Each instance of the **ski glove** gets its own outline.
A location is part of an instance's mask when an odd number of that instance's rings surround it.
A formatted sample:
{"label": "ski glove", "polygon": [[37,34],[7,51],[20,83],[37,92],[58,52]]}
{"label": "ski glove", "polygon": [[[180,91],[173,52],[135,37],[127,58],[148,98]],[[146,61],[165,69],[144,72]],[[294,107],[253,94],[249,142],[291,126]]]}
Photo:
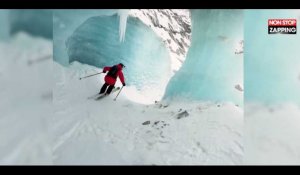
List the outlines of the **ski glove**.
{"label": "ski glove", "polygon": [[125,82],[124,84],[123,82],[123,86],[126,86]]}
{"label": "ski glove", "polygon": [[107,72],[103,70],[103,73],[105,73]]}

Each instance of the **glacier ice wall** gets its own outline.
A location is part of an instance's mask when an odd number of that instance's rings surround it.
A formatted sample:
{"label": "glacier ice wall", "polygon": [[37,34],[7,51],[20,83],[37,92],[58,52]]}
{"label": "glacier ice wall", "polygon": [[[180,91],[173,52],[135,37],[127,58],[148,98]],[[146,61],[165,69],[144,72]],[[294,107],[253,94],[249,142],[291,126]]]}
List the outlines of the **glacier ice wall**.
{"label": "glacier ice wall", "polygon": [[243,14],[242,10],[191,10],[192,24],[192,37],[191,46],[187,54],[187,57],[181,68],[170,81],[167,87],[164,99],[177,98],[183,99],[182,98],[198,100],[219,101],[230,101],[240,105],[242,105],[243,99],[243,93],[234,88],[238,84],[243,84],[243,55],[234,53],[237,46],[243,39]]}
{"label": "glacier ice wall", "polygon": [[53,10],[53,40],[54,44],[53,49],[54,60],[62,65],[67,66],[69,65],[69,57],[67,53],[66,42],[67,40],[79,26],[91,17],[100,16],[109,16],[117,13],[118,11],[119,10],[114,10],[102,9],[100,10]]}
{"label": "glacier ice wall", "polygon": [[5,40],[9,38],[9,28],[10,30],[9,21],[9,10],[1,10],[0,8],[0,27],[1,25],[0,30],[0,41],[3,40]]}
{"label": "glacier ice wall", "polygon": [[245,74],[245,102],[253,102],[257,101],[269,104],[288,102],[300,104],[300,36],[298,32],[296,35],[268,34],[268,19],[285,18],[296,18],[299,22],[300,10],[245,10],[245,64],[244,68]]}
{"label": "glacier ice wall", "polygon": [[69,62],[77,61],[101,68],[108,65],[112,65],[121,62],[125,64],[126,68],[124,71],[128,83],[137,87],[140,88],[146,85],[155,85],[160,86],[160,84],[166,84],[171,71],[169,55],[167,50],[164,46],[162,41],[156,36],[154,32],[139,20],[135,18],[128,17],[126,33],[124,42],[120,42],[119,31],[119,19],[118,15],[113,15],[111,16],[105,16],[91,17],[76,29],[74,33],[67,39],[67,46],[69,58]]}
{"label": "glacier ice wall", "polygon": [[190,10],[186,9],[131,9],[129,15],[133,17],[137,17],[139,19],[148,26],[162,39],[166,46],[169,52],[171,59],[171,67],[173,74],[178,71],[185,59],[188,49],[190,46],[191,27],[191,23]]}
{"label": "glacier ice wall", "polygon": [[[161,38],[149,27],[137,18],[129,16],[127,17],[126,30],[122,27],[120,28],[120,15],[118,10],[97,10],[93,11],[79,10],[74,10],[70,11],[64,10],[54,11],[54,60],[62,65],[66,66],[75,61],[101,68],[108,65],[112,65],[121,62],[126,65],[124,72],[127,85],[131,86],[145,96],[149,95],[149,98],[159,100],[163,95],[167,84],[171,75],[171,71],[170,56],[168,51]],[[125,33],[123,42],[120,42],[120,29]]]}
{"label": "glacier ice wall", "polygon": [[9,16],[10,24],[10,34],[12,35],[19,32],[19,31],[23,31],[28,33],[34,36],[38,36],[43,37],[48,39],[52,39],[53,37],[53,21],[52,10],[31,10],[25,9],[27,10],[10,10]]}

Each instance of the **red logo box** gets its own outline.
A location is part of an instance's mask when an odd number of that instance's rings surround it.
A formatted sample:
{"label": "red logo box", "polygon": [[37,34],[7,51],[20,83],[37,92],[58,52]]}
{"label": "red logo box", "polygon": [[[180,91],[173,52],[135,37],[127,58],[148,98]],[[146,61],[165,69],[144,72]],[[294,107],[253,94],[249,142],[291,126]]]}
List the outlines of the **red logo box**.
{"label": "red logo box", "polygon": [[296,34],[297,32],[297,20],[295,19],[269,19],[268,22],[268,33],[271,34]]}

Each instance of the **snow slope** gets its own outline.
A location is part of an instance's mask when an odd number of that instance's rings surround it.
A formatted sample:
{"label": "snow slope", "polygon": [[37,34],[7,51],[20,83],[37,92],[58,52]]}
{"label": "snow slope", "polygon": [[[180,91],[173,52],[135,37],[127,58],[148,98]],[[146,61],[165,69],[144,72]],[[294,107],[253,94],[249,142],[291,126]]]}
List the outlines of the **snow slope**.
{"label": "snow slope", "polygon": [[103,76],[97,76],[86,79],[80,80],[78,78],[85,75],[101,71],[97,68],[75,62],[68,69],[54,62],[55,82],[53,94],[53,101],[55,112],[51,129],[51,133],[53,133],[54,142],[53,152],[54,164],[114,164],[162,165],[203,164],[241,164],[243,153],[242,137],[243,117],[242,109],[232,104],[223,104],[199,102],[195,101],[183,102],[170,102],[172,103],[158,102],[153,105],[144,105],[132,102],[126,98],[127,88],[131,88],[126,86],[120,94],[116,102],[113,99],[117,93],[98,101],[86,98],[98,92],[102,84]]}
{"label": "snow slope", "polygon": [[0,148],[0,164],[13,164],[17,165],[32,164],[52,164],[52,154],[51,141],[48,129],[49,121],[53,115],[52,106],[52,42],[41,38],[32,37],[25,33],[18,33],[6,43],[0,42],[0,97]]}
{"label": "snow slope", "polygon": [[103,75],[97,76],[82,80],[77,79],[82,76],[102,70],[75,62],[68,68],[51,61],[53,45],[51,41],[44,39],[30,36],[24,33],[15,34],[9,42],[0,44],[0,57],[1,61],[0,68],[0,93],[1,97],[0,102],[0,164],[19,164],[23,165],[42,164],[58,165],[65,164],[111,164],[115,165],[122,164],[154,165],[211,164],[241,164],[243,153],[242,135],[243,115],[242,109],[230,103],[214,103],[195,101],[173,101],[169,103],[159,102],[153,105],[145,105],[133,102],[127,97],[131,96],[133,86],[128,86],[124,88],[117,101],[112,101],[115,94],[100,101],[88,100],[88,97],[98,92],[102,84]]}
{"label": "snow slope", "polygon": [[299,125],[300,121],[300,106],[291,103],[287,104],[288,103],[277,105],[267,105],[259,103],[246,103],[245,112],[245,129],[244,138],[245,152],[244,163],[249,165],[262,165],[300,165],[300,129]]}

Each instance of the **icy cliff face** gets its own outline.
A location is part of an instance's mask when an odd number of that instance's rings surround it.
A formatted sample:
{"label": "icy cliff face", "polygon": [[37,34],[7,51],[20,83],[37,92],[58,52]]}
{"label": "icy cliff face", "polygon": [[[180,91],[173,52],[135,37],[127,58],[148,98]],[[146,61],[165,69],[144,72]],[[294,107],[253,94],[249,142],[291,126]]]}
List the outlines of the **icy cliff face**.
{"label": "icy cliff face", "polygon": [[140,93],[150,97],[152,103],[162,97],[167,83],[175,71],[179,69],[183,62],[190,43],[190,19],[188,10],[88,10],[79,10],[73,11],[63,10],[59,10],[54,12],[54,60],[66,66],[75,61],[95,66],[101,68],[108,65],[112,65],[120,62],[124,63],[127,67],[124,71],[128,86],[132,86]]}
{"label": "icy cliff face", "polygon": [[245,98],[246,102],[261,102],[269,104],[288,102],[300,104],[300,82],[299,78],[300,70],[300,61],[299,57],[300,53],[299,47],[300,43],[300,34],[292,35],[269,35],[267,32],[267,23],[268,19],[281,18],[291,18],[300,20],[300,10],[247,10],[245,13],[245,48],[247,52],[245,54],[245,86],[247,87],[247,91],[245,91]]}
{"label": "icy cliff face", "polygon": [[[191,29],[191,23],[190,12],[189,10],[181,9],[170,10],[166,9],[161,10],[157,9],[132,9],[130,10],[55,10],[53,17],[53,24],[54,42],[56,43],[54,46],[54,60],[66,66],[70,63],[67,59],[68,56],[65,52],[66,47],[64,42],[76,29],[80,25],[89,18],[99,16],[110,16],[114,14],[118,14],[121,20],[122,15],[119,15],[125,13],[130,16],[139,19],[143,23],[152,29],[157,36],[164,42],[169,52],[171,59],[171,69],[176,72],[181,66],[183,61],[185,60],[187,51],[190,45]],[[129,30],[121,26],[123,33],[118,33],[126,36],[126,31]],[[124,23],[118,23],[123,25]]]}
{"label": "icy cliff face", "polygon": [[8,38],[15,34],[25,32],[31,35],[48,39],[52,39],[52,30],[53,32],[52,23],[52,10],[24,10],[14,9],[12,10],[5,9],[1,10],[0,11],[0,25],[1,23],[0,32],[0,40],[8,40]]}
{"label": "icy cliff face", "polygon": [[171,80],[168,85],[166,90],[165,99],[178,98],[194,99],[207,101],[230,101],[242,106],[243,98],[242,86],[243,84],[243,56],[242,52],[243,42],[243,14],[241,10],[192,10],[192,42],[185,61],[180,69]]}
{"label": "icy cliff face", "polygon": [[122,62],[126,67],[123,71],[125,75],[126,83],[129,86],[134,86],[137,90],[155,98],[153,102],[161,98],[171,73],[169,54],[162,41],[153,31],[138,19],[130,17],[128,17],[126,27],[126,33],[123,40],[121,36],[122,43],[120,40],[119,16],[115,14],[111,16],[105,16],[91,17],[78,27],[66,42],[67,49],[70,62],[76,61],[102,68],[105,66],[111,66],[120,62]]}
{"label": "icy cliff face", "polygon": [[102,9],[104,10],[55,10],[53,13],[53,43],[54,41],[53,49],[54,61],[55,61],[62,65],[67,66],[69,65],[69,57],[67,53],[66,42],[67,40],[79,26],[83,23],[88,19],[92,17],[101,16],[110,16],[117,13],[117,10],[106,10]]}
{"label": "icy cliff face", "polygon": [[299,128],[300,118],[300,81],[299,77],[300,71],[299,47],[300,43],[300,38],[299,34],[293,35],[280,34],[274,35],[269,35],[267,31],[268,19],[282,19],[290,18],[300,20],[300,10],[244,10],[245,18],[244,17],[245,24],[245,62],[244,66],[245,78],[245,137],[245,155],[244,162],[247,164],[257,164],[280,165],[284,164],[295,165],[299,165],[300,161],[300,132]]}
{"label": "icy cliff face", "polygon": [[173,71],[179,70],[186,57],[187,52],[190,46],[191,38],[191,20],[190,11],[186,9],[131,9],[129,15],[135,17],[139,19],[148,26],[164,41],[165,45],[168,49],[169,53],[171,57],[171,67]]}
{"label": "icy cliff face", "polygon": [[53,19],[52,10],[46,10],[42,9],[44,10],[10,10],[9,14],[10,26],[10,33],[13,34],[23,31],[28,33],[34,36],[38,36],[43,37],[47,39],[52,39],[53,37],[53,24],[52,26]]}
{"label": "icy cliff face", "polygon": [[7,40],[9,37],[9,28],[10,30],[9,21],[9,10],[0,10],[0,25],[1,23],[0,32],[0,41],[3,40]]}

